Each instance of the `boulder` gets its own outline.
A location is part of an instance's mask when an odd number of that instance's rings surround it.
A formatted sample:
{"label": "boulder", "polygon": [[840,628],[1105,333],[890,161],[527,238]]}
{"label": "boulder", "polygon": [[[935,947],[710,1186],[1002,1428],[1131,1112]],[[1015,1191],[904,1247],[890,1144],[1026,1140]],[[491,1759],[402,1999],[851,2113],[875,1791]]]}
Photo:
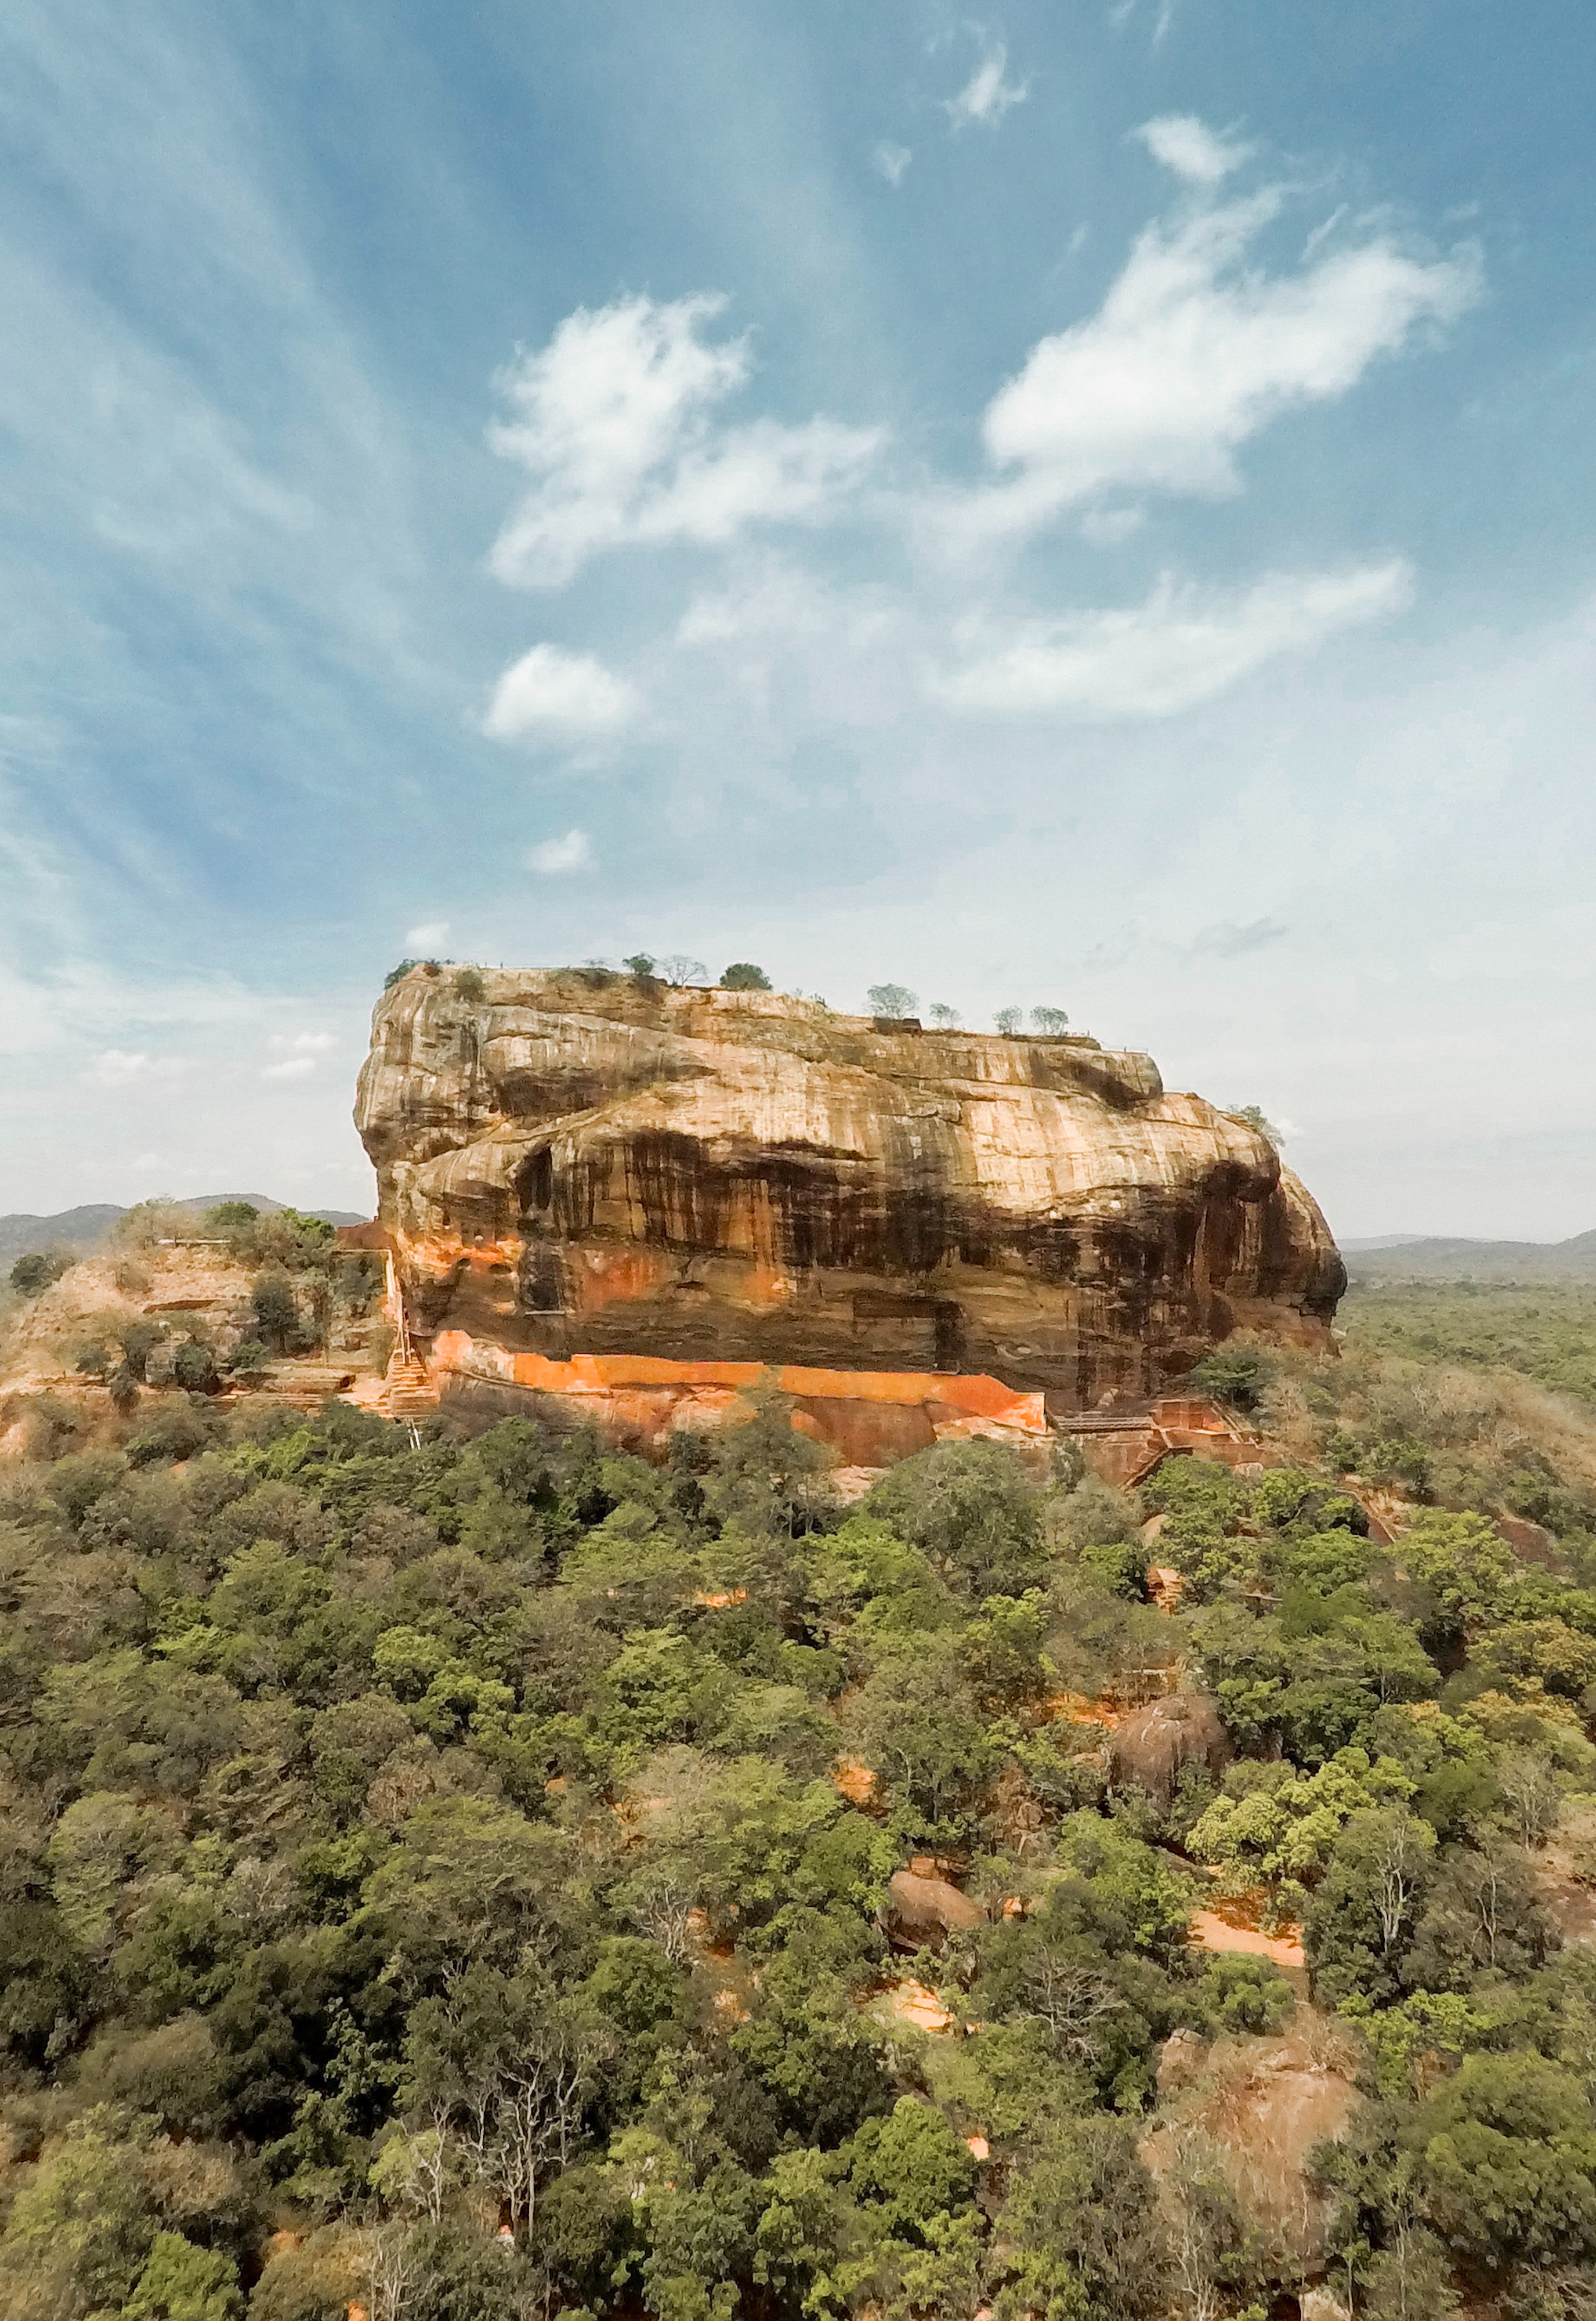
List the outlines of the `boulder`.
{"label": "boulder", "polygon": [[1188,1764],[1200,1763],[1216,1779],[1232,1754],[1215,1702],[1205,1695],[1178,1692],[1157,1700],[1125,1717],[1114,1730],[1111,1745],[1111,1779],[1119,1783],[1134,1780],[1160,1804],[1167,1805],[1181,1770]]}
{"label": "boulder", "polygon": [[911,1948],[939,1942],[948,1935],[966,1933],[985,1922],[982,1907],[945,1878],[905,1869],[895,1873],[889,1883],[890,1927],[893,1938]]}

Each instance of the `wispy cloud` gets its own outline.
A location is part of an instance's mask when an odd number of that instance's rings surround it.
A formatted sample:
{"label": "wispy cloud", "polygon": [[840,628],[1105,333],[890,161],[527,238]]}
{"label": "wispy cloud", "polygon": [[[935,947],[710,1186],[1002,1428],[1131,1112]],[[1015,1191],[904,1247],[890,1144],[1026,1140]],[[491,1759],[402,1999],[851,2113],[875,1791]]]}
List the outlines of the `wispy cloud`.
{"label": "wispy cloud", "polygon": [[1330,400],[1351,389],[1377,358],[1398,352],[1421,323],[1451,322],[1479,296],[1479,266],[1469,250],[1432,260],[1410,255],[1383,233],[1301,269],[1273,276],[1246,263],[1261,232],[1279,213],[1283,196],[1275,189],[1146,229],[1096,315],[1041,340],[986,409],[983,431],[989,459],[1011,478],[964,498],[949,512],[959,536],[1024,530],[1109,490],[1222,496],[1239,487],[1234,455],[1248,438],[1292,405]]}
{"label": "wispy cloud", "polygon": [[538,735],[573,738],[612,734],[630,722],[641,705],[637,689],[630,681],[609,669],[596,656],[543,643],[536,646],[503,673],[496,685],[481,728],[490,738],[505,740]]}
{"label": "wispy cloud", "polygon": [[314,1075],[317,1069],[317,1060],[311,1056],[299,1056],[285,1059],[262,1068],[259,1076],[265,1081],[286,1081],[307,1079]]}
{"label": "wispy cloud", "polygon": [[1408,566],[1395,562],[1339,574],[1274,575],[1244,592],[1233,594],[1177,586],[1166,578],[1142,606],[1018,622],[1006,632],[988,623],[970,625],[963,660],[931,679],[932,695],[950,707],[972,715],[1023,717],[1063,713],[1094,721],[1165,718],[1215,697],[1282,654],[1307,652],[1342,629],[1390,615],[1408,602],[1411,583]]}
{"label": "wispy cloud", "polygon": [[1276,918],[1266,916],[1249,922],[1221,921],[1199,931],[1189,947],[1194,956],[1229,959],[1244,956],[1285,939],[1290,929]]}
{"label": "wispy cloud", "polygon": [[871,157],[872,168],[888,185],[895,188],[901,185],[912,159],[911,149],[885,140],[875,145]]}
{"label": "wispy cloud", "polygon": [[1195,115],[1164,115],[1148,121],[1133,132],[1157,161],[1187,182],[1204,188],[1216,187],[1251,155],[1255,149],[1227,134],[1214,132]]}
{"label": "wispy cloud", "polygon": [[752,361],[746,337],[711,342],[704,331],[727,304],[720,295],[701,295],[666,303],[637,296],[567,316],[544,350],[526,357],[499,382],[514,415],[490,432],[494,449],[530,470],[534,487],[500,533],[490,558],[496,577],[515,585],[558,588],[603,550],[678,541],[725,545],[752,525],[821,518],[857,482],[883,440],[882,432],[816,418],[795,427],[762,418],[737,426],[715,425],[713,409],[748,380]]}
{"label": "wispy cloud", "polygon": [[188,1060],[180,1057],[152,1055],[146,1051],[112,1048],[101,1051],[91,1059],[86,1076],[102,1085],[115,1087],[143,1079],[175,1079],[183,1077],[192,1069]]}
{"label": "wispy cloud", "polygon": [[[268,1036],[268,1048],[275,1052],[303,1053],[315,1056],[330,1052],[340,1044],[338,1034],[329,1031],[310,1031],[293,1033],[274,1033]],[[448,923],[440,922],[431,926],[413,931],[407,940],[440,941],[448,932]]]}
{"label": "wispy cloud", "polygon": [[993,126],[1013,107],[1025,101],[1029,90],[1029,80],[1013,84],[1007,79],[1007,49],[1002,41],[983,40],[983,54],[969,79],[953,98],[945,101],[944,108],[956,132],[975,125]]}
{"label": "wispy cloud", "polygon": [[529,850],[526,859],[527,866],[543,876],[567,875],[591,866],[593,852],[587,834],[579,828],[573,828],[562,836],[543,842]]}
{"label": "wispy cloud", "polygon": [[407,950],[429,951],[442,945],[450,932],[450,923],[444,919],[439,919],[420,924],[407,931],[404,940]]}

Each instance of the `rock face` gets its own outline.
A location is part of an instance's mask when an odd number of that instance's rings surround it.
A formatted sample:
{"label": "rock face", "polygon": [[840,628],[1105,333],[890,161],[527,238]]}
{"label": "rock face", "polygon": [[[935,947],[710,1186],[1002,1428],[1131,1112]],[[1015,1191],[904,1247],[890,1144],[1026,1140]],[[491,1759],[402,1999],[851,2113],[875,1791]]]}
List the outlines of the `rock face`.
{"label": "rock face", "polygon": [[1175,1694],[1160,1698],[1125,1718],[1114,1732],[1111,1747],[1111,1768],[1116,1781],[1136,1780],[1152,1798],[1167,1807],[1183,1768],[1197,1763],[1217,1778],[1233,1753],[1215,1702],[1202,1695]]}
{"label": "rock face", "polygon": [[355,1116],[380,1182],[380,1222],[393,1237],[413,1326],[554,1357],[609,1352],[886,1370],[983,1371],[1075,1408],[1145,1396],[1239,1325],[1299,1343],[1323,1343],[1346,1275],[1318,1206],[1251,1126],[1192,1095],[1165,1094],[1152,1060],[1079,1038],[1002,1038],[841,1015],[794,997],[664,986],[594,970],[469,972],[414,969],[381,997]]}

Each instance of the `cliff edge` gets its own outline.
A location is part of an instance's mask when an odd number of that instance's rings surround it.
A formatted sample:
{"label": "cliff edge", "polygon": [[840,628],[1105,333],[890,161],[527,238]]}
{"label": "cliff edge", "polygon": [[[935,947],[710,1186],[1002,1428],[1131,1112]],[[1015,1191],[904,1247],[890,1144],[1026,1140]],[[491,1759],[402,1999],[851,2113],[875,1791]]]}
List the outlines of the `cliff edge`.
{"label": "cliff edge", "polygon": [[793,997],[675,987],[597,970],[450,970],[414,968],[378,1001],[355,1108],[414,1326],[555,1357],[610,1352],[881,1370],[981,1371],[1079,1409],[1147,1395],[1238,1326],[1298,1343],[1325,1343],[1346,1273],[1318,1206],[1256,1130],[1193,1095],[1166,1093],[1149,1057],[1107,1051],[1087,1038],[993,1036],[844,1015]]}

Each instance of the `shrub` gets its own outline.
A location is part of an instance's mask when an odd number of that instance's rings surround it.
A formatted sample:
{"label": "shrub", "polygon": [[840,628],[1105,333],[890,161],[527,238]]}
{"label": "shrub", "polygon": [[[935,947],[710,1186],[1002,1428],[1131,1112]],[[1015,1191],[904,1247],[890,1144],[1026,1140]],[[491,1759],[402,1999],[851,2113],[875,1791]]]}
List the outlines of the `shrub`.
{"label": "shrub", "polygon": [[729,965],[721,977],[721,988],[730,991],[770,991],[773,988],[770,979],[763,969],[751,962],[740,961]]}
{"label": "shrub", "polygon": [[145,1424],[128,1441],[127,1456],[132,1466],[142,1467],[163,1461],[182,1461],[206,1449],[216,1437],[218,1419],[203,1403],[186,1397],[163,1400]]}
{"label": "shrub", "polygon": [[162,1337],[161,1326],[153,1320],[137,1316],[120,1326],[118,1333],[123,1355],[123,1368],[134,1381],[143,1383],[149,1356]]}
{"label": "shrub", "polygon": [[230,1200],[216,1205],[206,1212],[204,1221],[207,1227],[214,1233],[225,1234],[252,1224],[258,1218],[260,1212],[255,1205],[242,1200]]}
{"label": "shrub", "polygon": [[197,1340],[191,1339],[176,1349],[172,1363],[172,1379],[176,1386],[191,1392],[208,1393],[214,1390],[218,1383],[215,1358],[211,1349]]}
{"label": "shrub", "polygon": [[459,996],[472,1005],[478,1003],[485,997],[486,985],[481,971],[474,966],[467,966],[457,970],[454,978],[454,987]]}
{"label": "shrub", "polygon": [[64,1249],[57,1248],[44,1252],[28,1252],[17,1259],[11,1269],[9,1279],[12,1288],[23,1296],[31,1297],[41,1294],[65,1273],[75,1261],[73,1253]]}
{"label": "shrub", "polygon": [[420,962],[413,958],[405,958],[388,972],[384,979],[383,988],[385,992],[414,969]]}

